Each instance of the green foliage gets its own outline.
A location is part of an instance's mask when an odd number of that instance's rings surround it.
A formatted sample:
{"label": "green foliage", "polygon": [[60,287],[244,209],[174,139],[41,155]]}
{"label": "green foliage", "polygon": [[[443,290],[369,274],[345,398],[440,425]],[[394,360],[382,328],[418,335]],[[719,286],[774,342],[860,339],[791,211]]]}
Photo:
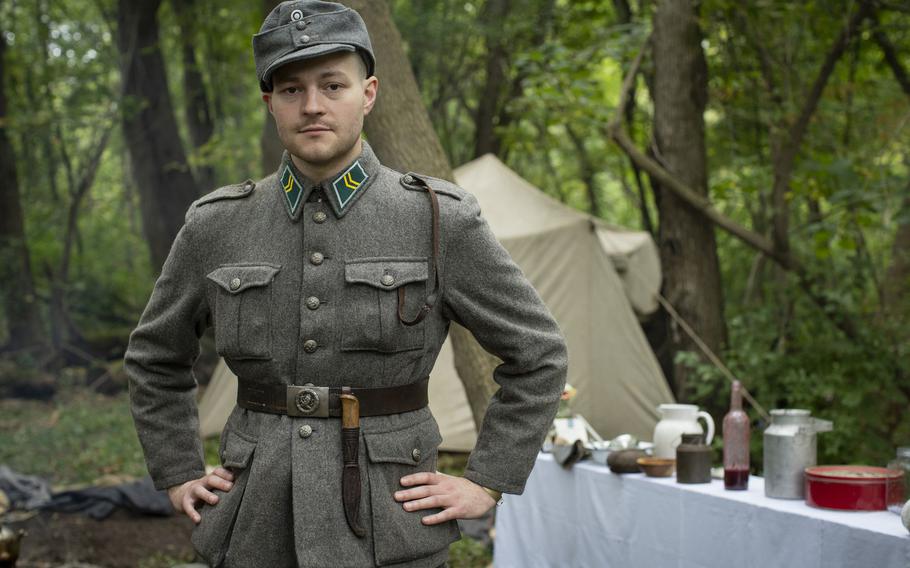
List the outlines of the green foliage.
{"label": "green foliage", "polygon": [[449,560],[448,565],[454,568],[486,568],[492,564],[492,556],[491,551],[480,542],[464,536],[462,539],[452,544],[449,549]]}
{"label": "green foliage", "polygon": [[[906,360],[907,318],[881,303],[883,282],[892,263],[895,228],[910,221],[907,149],[910,138],[910,100],[893,77],[867,25],[848,45],[822,94],[795,161],[787,197],[791,251],[805,264],[812,289],[829,302],[828,313],[822,312],[789,276],[726,233],[717,232],[729,338],[723,357],[765,406],[804,406],[836,423],[835,433],[821,435],[824,460],[883,462],[910,434],[901,414],[910,393]],[[96,344],[124,346],[154,283],[128,153],[117,126],[121,114],[131,112],[138,101],[121,100],[114,0],[39,0],[0,4],[6,50],[7,117],[3,117],[14,148],[36,295],[46,316],[53,286],[62,286],[71,323]],[[646,176],[636,177],[627,159],[608,138],[605,126],[614,113],[623,77],[651,30],[653,4],[632,2],[629,20],[617,11],[623,1],[511,0],[509,13],[499,22],[485,16],[486,0],[390,2],[433,124],[454,167],[474,158],[475,120],[485,92],[488,59],[497,40],[504,46],[503,83],[493,98],[500,158],[554,198],[584,212],[596,205],[603,220],[645,230],[643,206],[656,226],[655,199]],[[699,3],[702,44],[708,65],[709,99],[705,119],[711,201],[728,217],[759,234],[770,235],[776,148],[792,128],[823,62],[856,4],[830,0],[790,2],[710,0]],[[255,78],[249,41],[263,18],[261,2],[196,0],[189,22],[181,21],[174,2],[163,2],[158,15],[170,94],[192,170],[212,167],[217,185],[260,176],[259,137],[265,115]],[[114,445],[91,451],[121,455],[122,464],[132,463],[138,447],[118,434],[132,431],[114,399],[74,397],[63,406],[24,403],[9,410],[21,419],[56,411],[78,422],[80,403],[113,410]],[[191,45],[214,119],[214,135],[205,145],[193,149],[188,135],[183,48]],[[80,207],[66,283],[61,275],[68,208],[73,204],[73,182],[103,127],[115,125],[92,187]],[[655,69],[646,56],[626,127],[640,149],[652,149],[653,110],[649,88]],[[688,397],[720,414],[726,409],[727,382],[693,353],[679,355],[697,371]],[[0,456],[21,459],[28,440],[50,444],[25,466],[71,449],[73,434],[50,435],[34,423],[26,437],[4,428]],[[906,68],[910,37],[909,15],[888,2],[878,18]],[[844,314],[857,323],[858,339],[849,341],[831,322]],[[73,464],[79,480],[99,473],[87,462]],[[85,415],[90,432],[106,427]],[[218,459],[207,442],[208,462]]]}
{"label": "green foliage", "polygon": [[[731,346],[723,355],[727,365],[766,410],[774,408],[802,408],[811,410],[814,417],[834,421],[834,431],[819,435],[819,463],[860,463],[884,466],[893,455],[896,447],[906,445],[910,439],[910,424],[905,419],[910,400],[906,388],[898,380],[900,369],[894,364],[899,358],[881,338],[864,336],[862,345],[847,340],[822,318],[810,316],[815,307],[799,304],[785,338],[775,332],[776,313],[771,308],[759,307],[728,318]],[[726,412],[730,386],[719,371],[690,352],[680,357],[695,370],[691,400],[712,409],[718,419]],[[761,432],[767,425],[753,409],[748,410],[753,420],[752,461],[753,471],[761,471]]]}
{"label": "green foliage", "polygon": [[205,439],[203,445],[205,462],[207,465],[218,466],[222,463],[219,455],[220,441],[220,436],[212,436]]}
{"label": "green foliage", "polygon": [[114,474],[140,477],[146,474],[144,461],[130,412],[126,393],[109,398],[83,390],[62,386],[53,402],[46,402],[11,399],[0,401],[0,462],[20,472],[42,476],[59,485],[90,483],[105,475]]}
{"label": "green foliage", "polygon": [[143,559],[139,561],[138,568],[172,568],[179,565],[189,564],[195,559],[195,555],[191,554],[181,557],[177,557],[162,553],[157,553],[149,557]]}

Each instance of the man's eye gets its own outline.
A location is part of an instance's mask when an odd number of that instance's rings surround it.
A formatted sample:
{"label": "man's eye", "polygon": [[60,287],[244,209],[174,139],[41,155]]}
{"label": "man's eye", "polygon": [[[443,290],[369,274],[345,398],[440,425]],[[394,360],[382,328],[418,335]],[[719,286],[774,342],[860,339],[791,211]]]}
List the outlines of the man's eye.
{"label": "man's eye", "polygon": [[342,87],[342,85],[338,84],[330,84],[327,88],[331,91],[337,91],[341,89]]}
{"label": "man's eye", "polygon": [[299,90],[295,87],[288,87],[284,89],[284,92],[288,94],[296,94],[298,91]]}

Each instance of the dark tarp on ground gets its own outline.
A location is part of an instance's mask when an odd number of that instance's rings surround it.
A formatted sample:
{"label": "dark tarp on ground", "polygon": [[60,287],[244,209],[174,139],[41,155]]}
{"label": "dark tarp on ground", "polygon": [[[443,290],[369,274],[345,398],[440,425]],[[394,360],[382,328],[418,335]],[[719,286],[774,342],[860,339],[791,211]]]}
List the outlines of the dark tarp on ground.
{"label": "dark tarp on ground", "polygon": [[118,506],[137,514],[168,516],[174,513],[166,492],[156,490],[148,476],[140,480],[115,486],[93,487],[52,493],[48,482],[39,477],[20,474],[0,464],[0,489],[9,497],[12,509],[32,510],[37,509],[71,513],[81,513],[98,520],[102,520],[109,516]]}

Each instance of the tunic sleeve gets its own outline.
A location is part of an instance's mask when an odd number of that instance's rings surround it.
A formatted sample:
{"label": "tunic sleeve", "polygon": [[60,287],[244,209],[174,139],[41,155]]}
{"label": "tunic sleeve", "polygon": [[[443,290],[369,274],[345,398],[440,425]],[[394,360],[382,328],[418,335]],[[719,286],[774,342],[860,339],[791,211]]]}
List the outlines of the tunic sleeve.
{"label": "tunic sleeve", "polygon": [[448,229],[443,276],[443,315],[469,329],[482,347],[504,361],[494,369],[493,379],[500,387],[491,399],[464,475],[475,483],[506,493],[521,493],[532,468],[537,454],[556,413],[567,374],[567,348],[560,329],[537,292],[491,231],[474,196],[467,193],[460,204],[460,212],[452,221]]}
{"label": "tunic sleeve", "polygon": [[193,239],[194,204],[187,212],[184,225],[176,236],[147,305],[135,330],[131,333],[123,364],[129,379],[131,410],[150,474],[157,489],[164,489],[205,475],[204,461],[195,396],[197,385],[192,367],[199,354],[199,339],[206,329],[209,319],[209,310],[205,294],[204,282]]}

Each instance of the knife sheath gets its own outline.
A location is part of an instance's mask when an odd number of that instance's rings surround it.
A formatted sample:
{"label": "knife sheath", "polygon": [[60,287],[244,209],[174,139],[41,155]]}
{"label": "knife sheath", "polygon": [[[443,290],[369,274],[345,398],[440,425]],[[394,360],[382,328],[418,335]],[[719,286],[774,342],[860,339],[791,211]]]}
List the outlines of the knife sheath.
{"label": "knife sheath", "polygon": [[343,459],[342,482],[342,499],[346,520],[353,533],[358,537],[365,537],[365,531],[360,523],[361,475],[358,456],[359,452],[359,402],[355,395],[349,394],[349,389],[342,389],[343,393],[339,395],[342,408],[342,455]]}

